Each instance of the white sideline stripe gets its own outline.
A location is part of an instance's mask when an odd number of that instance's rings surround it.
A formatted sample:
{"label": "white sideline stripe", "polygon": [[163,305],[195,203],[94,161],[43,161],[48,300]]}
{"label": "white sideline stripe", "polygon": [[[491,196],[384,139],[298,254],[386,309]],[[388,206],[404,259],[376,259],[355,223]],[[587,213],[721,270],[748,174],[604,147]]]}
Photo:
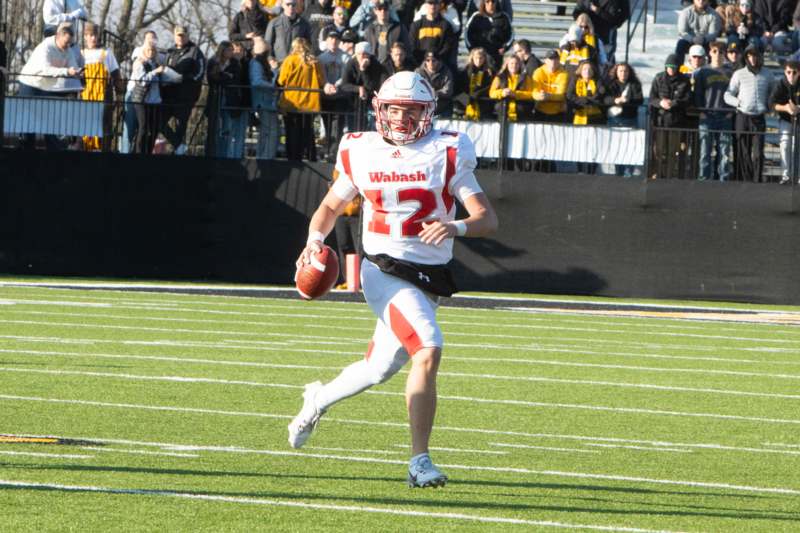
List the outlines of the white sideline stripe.
{"label": "white sideline stripe", "polygon": [[630,445],[607,444],[597,443],[587,443],[584,445],[588,446],[606,448],[614,448],[647,451],[664,452],[687,453],[693,453],[693,450],[684,449],[661,447],[650,447]]}
{"label": "white sideline stripe", "polygon": [[[556,471],[540,471],[510,467],[492,467],[476,465],[440,464],[439,466],[453,469],[516,473],[620,481],[625,481],[706,488],[719,488],[737,491],[774,493],[794,495],[800,495],[800,490],[791,488],[771,487],[760,487],[712,482],[701,482],[592,473]],[[320,454],[311,454],[302,452],[244,448],[228,446],[190,445],[185,444],[139,441],[98,437],[55,436],[49,435],[48,437],[105,442],[120,444],[159,447],[164,449],[195,451],[211,451],[216,452],[316,458],[384,464],[407,465],[407,461],[401,460]],[[382,423],[368,424],[408,428],[406,424],[386,422]],[[484,433],[521,435],[518,433],[487,430],[477,430]],[[437,427],[437,431],[443,429],[457,429]]]}
{"label": "white sideline stripe", "polygon": [[583,524],[578,524],[476,515],[472,514],[416,511],[360,506],[310,503],[299,501],[236,497],[158,490],[109,488],[96,486],[82,486],[0,480],[0,486],[37,489],[49,489],[76,492],[86,492],[149,496],[160,496],[196,500],[269,506],[276,507],[286,507],[362,513],[368,513],[467,521],[486,523],[500,523],[571,529],[582,529],[639,533],[671,533],[664,530],[652,530],[620,526]]}
{"label": "white sideline stripe", "polygon": [[776,443],[771,443],[767,442],[763,445],[770,446],[781,447],[796,448],[800,448],[800,444],[796,444]]}
{"label": "white sideline stripe", "polygon": [[16,304],[12,301],[0,299],[0,305],[14,305]]}
{"label": "white sideline stripe", "polygon": [[[91,302],[80,302],[65,300],[34,300],[14,298],[13,299],[7,300],[13,304],[30,305],[48,305],[70,307],[110,308],[115,306],[109,303]],[[85,315],[88,316],[102,316],[100,315]]]}
{"label": "white sideline stripe", "polygon": [[137,454],[146,455],[163,456],[189,458],[195,458],[199,457],[199,454],[180,453],[172,452],[155,452],[140,450],[133,450],[87,446],[81,446],[81,449],[115,453]]}
{"label": "white sideline stripe", "polygon": [[27,456],[37,457],[56,458],[83,459],[90,459],[95,457],[93,455],[67,454],[55,454],[35,452],[26,452],[4,451],[0,451],[0,455]]}
{"label": "white sideline stripe", "polygon": [[575,453],[595,454],[599,454],[602,452],[595,450],[590,450],[556,447],[540,446],[530,445],[514,444],[490,442],[489,445],[501,447],[541,450],[548,451],[553,451]]}
{"label": "white sideline stripe", "polygon": [[[569,384],[608,387],[638,388],[649,390],[676,392],[697,392],[707,394],[714,394],[785,399],[800,399],[800,395],[794,395],[706,388],[697,388],[635,383],[612,382],[589,380],[574,380],[533,376],[510,376],[445,372],[441,372],[437,375],[449,377],[464,377],[472,379],[490,379]],[[134,380],[167,381],[175,382],[216,384],[295,389],[303,387],[297,385],[211,378],[180,376],[162,376],[84,371],[56,370],[8,367],[0,367],[0,372],[35,373],[54,375],[73,375]],[[292,369],[338,370],[340,367],[322,366],[299,366],[288,365]],[[129,356],[118,354],[111,357],[119,359],[129,358],[138,359],[142,358],[159,360],[166,359],[158,356]],[[256,363],[257,365],[272,368],[288,368],[286,365],[267,363]],[[385,395],[403,395],[401,393],[371,390],[366,393]],[[80,356],[105,358],[105,354],[85,354]],[[227,362],[208,360],[214,364],[226,364]],[[58,352],[59,355],[78,355],[62,352]],[[197,362],[177,358],[173,358],[178,361]],[[0,353],[5,352],[0,348]]]}
{"label": "white sideline stripe", "polygon": [[402,453],[394,450],[385,450],[363,449],[344,448],[328,447],[308,446],[304,446],[304,449],[318,450],[325,451],[336,451],[356,453],[390,454],[392,455]]}
{"label": "white sideline stripe", "polygon": [[[460,448],[444,447],[435,447],[431,446],[428,450],[437,451],[460,453],[480,454],[497,455],[508,455],[510,452],[498,451],[487,450],[471,449]],[[409,449],[411,445],[405,444],[395,444],[392,446],[399,448]]]}

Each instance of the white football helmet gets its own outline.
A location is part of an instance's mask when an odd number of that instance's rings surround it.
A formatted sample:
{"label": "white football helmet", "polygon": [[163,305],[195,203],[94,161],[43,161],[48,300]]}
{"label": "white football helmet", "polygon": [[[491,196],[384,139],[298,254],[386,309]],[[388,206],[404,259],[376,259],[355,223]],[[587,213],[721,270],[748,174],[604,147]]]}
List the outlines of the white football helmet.
{"label": "white football helmet", "polygon": [[[373,106],[376,118],[376,129],[384,138],[396,144],[406,144],[411,143],[427,135],[432,130],[432,121],[436,105],[436,97],[434,89],[426,79],[415,72],[403,71],[393,75],[386,80],[373,100]],[[417,105],[423,109],[419,119],[415,125],[411,119],[405,124],[389,120],[388,109],[389,105]]]}

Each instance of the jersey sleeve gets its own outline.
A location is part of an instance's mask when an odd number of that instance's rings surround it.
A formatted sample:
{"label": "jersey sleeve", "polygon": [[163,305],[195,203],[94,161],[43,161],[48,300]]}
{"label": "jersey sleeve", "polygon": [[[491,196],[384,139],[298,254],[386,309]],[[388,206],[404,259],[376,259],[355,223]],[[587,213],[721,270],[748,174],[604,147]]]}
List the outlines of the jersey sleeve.
{"label": "jersey sleeve", "polygon": [[340,143],[334,171],[334,181],[332,189],[336,196],[345,201],[350,201],[358,195],[358,191],[353,179],[350,160],[351,156],[351,146],[346,137]]}
{"label": "jersey sleeve", "polygon": [[463,204],[467,197],[483,192],[476,179],[474,171],[477,165],[474,145],[469,137],[464,134],[459,134],[455,152],[455,172],[452,179],[449,184],[449,191],[451,195],[455,197]]}

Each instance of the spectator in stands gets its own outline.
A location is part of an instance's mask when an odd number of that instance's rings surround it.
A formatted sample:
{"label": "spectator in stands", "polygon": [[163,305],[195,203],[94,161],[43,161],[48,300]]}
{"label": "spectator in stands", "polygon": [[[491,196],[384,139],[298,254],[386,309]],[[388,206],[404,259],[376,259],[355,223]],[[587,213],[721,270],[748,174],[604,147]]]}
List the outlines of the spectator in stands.
{"label": "spectator in stands", "polygon": [[162,122],[161,113],[160,77],[166,68],[156,63],[157,51],[154,46],[143,46],[139,57],[133,64],[131,76],[131,81],[134,85],[131,91],[131,98],[134,103],[138,126],[133,153],[144,154],[151,154]]}
{"label": "spectator in stands", "polygon": [[731,158],[732,136],[730,132],[733,126],[732,109],[724,102],[724,95],[728,87],[731,75],[724,66],[725,45],[719,42],[715,42],[710,45],[709,55],[711,59],[710,64],[697,70],[693,76],[694,81],[693,94],[694,106],[701,110],[699,120],[699,180],[710,180],[729,181],[731,174]]}
{"label": "spectator in stands", "polygon": [[[98,46],[99,36],[99,27],[92,23],[85,23],[84,28],[84,41],[85,47],[81,52],[85,69],[84,73],[85,87],[81,95],[81,100],[98,101],[109,103],[113,102],[114,91],[123,93],[123,85],[118,64],[113,51]],[[83,148],[88,151],[110,150],[112,109],[111,105],[105,105],[103,116],[103,137],[93,137],[83,136]]]}
{"label": "spectator in stands", "polygon": [[544,122],[561,123],[565,121],[566,103],[566,93],[569,76],[567,72],[560,64],[560,55],[558,50],[551,50],[546,53],[544,64],[534,72],[532,79],[533,83],[534,117],[534,122]]}
{"label": "spectator in stands", "polygon": [[338,142],[344,132],[345,117],[341,115],[350,109],[349,95],[340,89],[343,74],[350,57],[339,48],[339,34],[333,30],[327,33],[327,50],[320,54],[318,58],[323,70],[325,80],[321,104],[323,113],[322,117],[327,139],[327,158],[336,157]]}
{"label": "spectator in stands", "polygon": [[693,4],[680,11],[677,25],[679,36],[675,51],[679,65],[683,64],[685,55],[691,45],[696,44],[704,46],[713,41],[719,36],[722,30],[722,21],[719,15],[708,4],[709,0],[693,0]]}
{"label": "spectator in stands", "polygon": [[685,161],[687,148],[683,142],[683,133],[672,129],[686,127],[686,110],[691,99],[690,80],[687,76],[679,72],[680,63],[677,54],[671,54],[665,62],[665,69],[657,74],[653,80],[649,98],[649,103],[651,110],[651,119],[655,127],[652,159],[655,166],[655,177],[677,177]]}
{"label": "spectator in stands", "polygon": [[596,43],[598,50],[605,43],[608,47],[603,49],[603,56],[614,62],[617,39],[617,30],[630,16],[630,7],[629,0],[578,0],[572,14],[573,18],[577,19],[582,13],[588,15],[592,24],[594,33],[601,42]]}
{"label": "spectator in stands", "polygon": [[282,0],[259,0],[260,7],[266,14],[269,21],[279,16],[282,12]]}
{"label": "spectator in stands", "polygon": [[[462,32],[462,14],[467,0],[441,0],[439,6],[439,11],[442,17],[450,24],[454,34],[456,45],[451,48],[450,55],[444,62],[454,73],[458,68],[458,45]],[[424,17],[427,9],[422,1],[416,5],[420,6],[415,15],[413,20],[416,21]]]}
{"label": "spectator in stands", "polygon": [[50,37],[55,35],[57,27],[63,23],[71,23],[73,28],[77,28],[80,21],[86,21],[90,18],[81,0],[45,0],[43,4],[44,32],[44,37]]}
{"label": "spectator in stands", "polygon": [[679,69],[681,73],[689,75],[693,81],[693,74],[701,68],[705,64],[706,54],[706,50],[700,45],[692,45],[689,50],[689,62],[681,65]]}
{"label": "spectator in stands", "polygon": [[[511,21],[513,21],[513,11],[512,0],[498,0],[498,9],[506,13]],[[480,4],[480,0],[467,0],[467,18],[471,17],[475,12],[479,10]]]}
{"label": "spectator in stands", "polygon": [[[589,16],[582,12],[575,20],[574,25],[578,26],[582,33],[584,42],[597,50],[598,66],[602,69],[608,62],[604,44],[596,35],[593,25]],[[560,47],[566,46],[569,41],[570,33],[568,30],[562,37],[559,42]]]}
{"label": "spectator in stands", "polygon": [[[233,42],[233,59],[238,65],[238,74],[233,86],[232,105],[227,106],[231,116],[231,144],[227,158],[236,159],[242,159],[245,154],[245,143],[247,132],[250,122],[250,110],[252,106],[252,97],[249,78],[249,63],[250,57],[242,42]],[[238,102],[234,101],[238,98]]]}
{"label": "spectator in stands", "polygon": [[[335,6],[333,0],[306,0],[306,6],[301,15],[309,22],[313,39],[320,39],[322,30],[334,22],[334,12]],[[319,54],[324,48],[315,44],[315,53]]]}
{"label": "spectator in stands", "polygon": [[[603,108],[606,90],[603,82],[597,71],[597,67],[590,60],[584,60],[579,65],[575,75],[569,83],[567,91],[567,101],[573,110],[573,125],[601,125],[606,123],[606,116]],[[581,163],[578,164],[578,173],[596,174],[597,163]]]}
{"label": "spectator in stands", "polygon": [[495,108],[498,116],[503,115],[511,122],[522,122],[531,121],[533,114],[533,93],[534,89],[533,80],[524,70],[522,62],[516,55],[511,54],[506,57],[501,69],[493,79],[489,91],[489,98],[499,101]]}
{"label": "spectator in stands", "polygon": [[[460,105],[464,119],[475,121],[493,119],[492,103],[489,97],[489,90],[492,84],[494,76],[491,68],[488,63],[488,56],[482,48],[478,47],[470,51],[467,64],[459,73],[456,85],[456,92],[466,95],[466,102]],[[522,70],[526,73],[526,78],[531,81],[530,97],[532,101],[532,79],[528,76],[521,58],[517,55],[519,62],[523,64]],[[528,119],[532,118],[532,103]],[[459,103],[459,99],[456,99],[455,103]]]}
{"label": "spectator in stands", "polygon": [[407,51],[408,49],[403,43],[395,42],[392,46],[390,52],[390,57],[382,63],[387,72],[387,77],[402,71],[412,71],[416,68],[409,56]]}
{"label": "spectator in stands", "polygon": [[284,90],[281,95],[280,108],[284,115],[287,159],[298,162],[305,155],[309,161],[316,161],[316,150],[313,123],[314,115],[321,110],[320,99],[320,91],[324,85],[324,76],[321,65],[312,51],[310,43],[306,38],[295,38],[291,46],[291,52],[285,59],[280,68],[278,83],[281,87],[304,89],[302,90]]}
{"label": "spectator in stands", "polygon": [[586,43],[583,38],[583,31],[577,24],[572,24],[569,29],[565,44],[561,49],[560,62],[570,74],[574,74],[577,67],[582,61],[587,60],[593,62],[596,66],[599,65],[599,56],[596,48]]}
{"label": "spectator in stands", "polygon": [[[70,23],[61,23],[57,29],[55,35],[45,38],[33,51],[18,77],[20,97],[67,97],[81,91],[82,87],[78,79],[83,72],[75,55],[70,48],[74,33],[74,29]],[[62,148],[55,135],[45,135],[45,142],[48,150],[56,150]],[[23,148],[30,149],[35,148],[35,134],[27,134],[23,137],[22,144]]]}
{"label": "spectator in stands", "polygon": [[282,0],[282,13],[270,21],[265,32],[265,40],[269,46],[273,57],[280,63],[287,57],[293,48],[295,39],[302,38],[309,42],[313,42],[311,31],[311,26],[306,20],[298,14],[298,0]]}
{"label": "spectator in stands", "polygon": [[726,49],[726,60],[724,67],[730,77],[733,73],[733,72],[744,66],[742,55],[742,49],[737,42],[729,43]]}
{"label": "spectator in stands", "polygon": [[[607,108],[608,126],[634,128],[638,126],[638,108],[643,104],[643,93],[641,84],[633,68],[628,63],[618,63],[612,68],[610,78],[606,83],[605,104]],[[631,177],[634,170],[632,166],[624,165],[616,165],[616,174],[626,177]]]}
{"label": "spectator in stands", "polygon": [[256,152],[256,159],[274,159],[276,155],[279,141],[279,126],[277,114],[276,89],[276,77],[270,64],[268,46],[263,38],[254,37],[253,56],[249,63],[249,79],[252,90],[252,107],[257,114],[259,131]]}
{"label": "spectator in stands", "polygon": [[765,43],[763,39],[764,29],[764,24],[761,18],[752,9],[752,0],[739,0],[738,7],[734,5],[728,4],[724,9],[723,27],[728,43],[737,42],[742,49],[751,44],[758,45],[763,51]]}
{"label": "spectator in stands", "polygon": [[242,0],[240,11],[237,12],[232,21],[229,30],[229,37],[232,42],[240,42],[244,44],[245,48],[249,51],[253,49],[253,39],[256,37],[263,37],[265,33],[268,22],[266,15],[257,4],[256,0]]}
{"label": "spectator in stands", "polygon": [[380,86],[387,77],[386,69],[374,58],[370,44],[362,41],[356,44],[353,57],[346,66],[342,77],[341,89],[355,97],[359,112],[369,115],[371,110],[369,105],[374,94],[378,92]]}
{"label": "spectator in stands", "polygon": [[[174,46],[167,51],[166,58],[166,65],[176,72],[181,75],[181,83],[163,85],[161,93],[164,102],[163,133],[167,140],[173,146],[175,155],[184,155],[188,150],[185,140],[189,119],[195,104],[199,97],[202,89],[202,80],[205,74],[206,59],[197,45],[190,40],[185,28],[177,25],[173,30]],[[174,129],[167,123],[173,116],[175,123]]]}
{"label": "spectator in stands", "polygon": [[736,140],[735,174],[737,180],[766,181],[763,171],[764,133],[766,125],[765,120],[765,113],[769,110],[768,101],[773,82],[772,74],[763,67],[763,59],[759,47],[750,45],[745,51],[746,67],[738,70],[733,74],[724,97],[725,102],[736,109],[735,122]]}
{"label": "spectator in stands", "polygon": [[344,7],[336,6],[333,12],[333,18],[332,22],[321,29],[319,35],[315,36],[318,40],[318,49],[324,52],[327,48],[326,40],[329,32],[334,31],[339,34],[341,44],[341,37],[348,28],[347,23],[347,11]]}
{"label": "spectator in stands", "polygon": [[[366,30],[369,26],[376,18],[375,6],[378,0],[364,0],[353,13],[349,21],[349,27],[356,32],[360,39],[365,40]],[[398,15],[385,0],[382,1],[386,4],[386,19],[396,23],[400,22]]]}
{"label": "spectator in stands", "polygon": [[360,41],[355,31],[351,29],[346,29],[341,35],[340,48],[351,58],[354,56],[356,43]]}
{"label": "spectator in stands", "polygon": [[770,98],[770,107],[778,114],[779,120],[781,168],[782,172],[780,184],[790,184],[792,179],[797,177],[800,152],[798,129],[798,116],[800,112],[800,61],[790,60],[784,64],[784,77],[775,86]]}
{"label": "spectator in stands", "polygon": [[424,6],[425,10],[425,16],[414,22],[409,30],[411,45],[411,51],[415,61],[419,66],[423,61],[427,52],[432,52],[437,55],[440,61],[447,61],[450,57],[452,50],[458,46],[458,41],[450,23],[445,20],[440,13],[438,0],[425,0]]}
{"label": "spectator in stands", "polygon": [[528,75],[531,75],[543,64],[532,51],[530,42],[526,39],[519,39],[513,45],[513,53],[522,61],[524,69]]}
{"label": "spectator in stands", "polygon": [[763,36],[766,45],[771,46],[773,50],[776,54],[784,55],[792,52],[792,38],[789,27],[793,22],[793,14],[796,2],[792,0],[755,0],[753,7],[753,12],[763,20],[765,30]]}
{"label": "spectator in stands", "polygon": [[375,0],[373,6],[374,16],[372,21],[367,25],[364,36],[364,40],[370,44],[375,56],[379,62],[384,63],[389,58],[391,48],[394,43],[399,42],[405,46],[409,46],[409,39],[407,30],[401,23],[391,20],[389,16],[389,4],[387,0]]}
{"label": "spectator in stands", "polygon": [[447,118],[452,116],[453,101],[452,103],[454,84],[453,75],[448,66],[441,61],[434,52],[427,52],[422,65],[416,69],[416,72],[429,81],[433,88],[437,98],[435,113],[438,117]]}
{"label": "spectator in stands", "polygon": [[241,88],[239,84],[241,76],[241,65],[235,56],[233,44],[228,41],[221,41],[216,53],[209,62],[207,72],[207,77],[209,85],[209,92],[207,100],[207,111],[209,115],[209,122],[215,121],[216,136],[210,155],[221,158],[233,158],[235,139],[237,132],[239,118],[241,114]]}
{"label": "spectator in stands", "polygon": [[514,33],[508,15],[496,7],[496,0],[480,0],[479,10],[471,16],[466,25],[465,38],[465,43],[468,50],[478,47],[484,48],[491,59],[493,68],[501,64],[503,56],[513,42]]}

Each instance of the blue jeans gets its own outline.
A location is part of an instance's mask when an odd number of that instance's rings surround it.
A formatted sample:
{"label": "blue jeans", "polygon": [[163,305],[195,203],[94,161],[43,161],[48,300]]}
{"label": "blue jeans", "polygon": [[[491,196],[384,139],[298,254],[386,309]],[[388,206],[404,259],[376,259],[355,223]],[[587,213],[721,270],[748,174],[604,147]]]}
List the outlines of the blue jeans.
{"label": "blue jeans", "polygon": [[[722,117],[711,117],[701,118],[698,126],[700,150],[699,157],[699,180],[711,180],[717,178],[721,181],[729,181],[731,176],[731,151],[732,147],[731,120],[727,115]],[[712,158],[712,148],[715,152]]]}
{"label": "blue jeans", "polygon": [[137,133],[138,121],[135,110],[134,103],[127,100],[127,94],[124,106],[124,110],[123,133],[120,144],[120,153],[131,153]]}
{"label": "blue jeans", "polygon": [[[637,128],[637,117],[627,117],[616,116],[608,118],[608,125],[614,127],[624,127]],[[630,177],[633,176],[634,168],[636,167],[629,165],[615,165],[615,171],[618,176]]]}

